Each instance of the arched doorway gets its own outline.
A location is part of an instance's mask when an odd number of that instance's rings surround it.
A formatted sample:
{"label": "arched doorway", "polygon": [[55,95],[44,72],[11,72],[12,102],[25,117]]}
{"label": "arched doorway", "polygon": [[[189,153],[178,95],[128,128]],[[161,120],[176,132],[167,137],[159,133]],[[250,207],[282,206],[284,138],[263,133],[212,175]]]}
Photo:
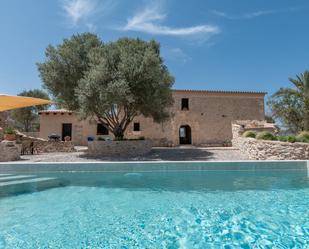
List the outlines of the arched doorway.
{"label": "arched doorway", "polygon": [[181,127],[180,125],[179,132],[179,143],[182,144],[191,144],[191,129],[189,125],[182,125]]}

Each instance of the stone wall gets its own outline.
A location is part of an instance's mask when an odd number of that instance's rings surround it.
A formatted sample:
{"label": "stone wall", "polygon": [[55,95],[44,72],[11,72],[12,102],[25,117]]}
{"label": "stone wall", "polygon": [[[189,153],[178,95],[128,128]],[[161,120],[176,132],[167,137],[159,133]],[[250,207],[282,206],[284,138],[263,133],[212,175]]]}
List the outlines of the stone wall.
{"label": "stone wall", "polygon": [[89,141],[88,144],[88,154],[92,156],[99,156],[106,157],[111,156],[128,157],[132,157],[146,154],[150,152],[152,148],[152,141],[148,140],[126,140],[124,141]]}
{"label": "stone wall", "polygon": [[29,137],[39,138],[40,136],[40,132],[24,132],[23,130],[23,134]]}
{"label": "stone wall", "polygon": [[29,154],[31,153],[31,149],[33,146],[34,153],[40,153],[61,152],[71,152],[75,151],[73,142],[67,141],[50,141],[45,139],[32,137],[26,135],[22,133],[18,132],[17,136],[19,136],[19,140],[21,141],[21,153],[24,154]]}
{"label": "stone wall", "polygon": [[247,138],[241,136],[247,130],[264,130],[271,131],[270,124],[264,123],[265,127],[254,127],[251,123],[257,121],[253,121],[246,123],[237,121],[232,123],[233,141],[232,139],[233,146],[239,148],[240,151],[250,159],[255,160],[309,160],[309,143],[292,143],[276,141],[260,140],[253,138]]}
{"label": "stone wall", "polygon": [[20,152],[17,146],[15,146],[15,142],[6,141],[2,141],[0,144],[0,162],[15,161],[20,159]]}

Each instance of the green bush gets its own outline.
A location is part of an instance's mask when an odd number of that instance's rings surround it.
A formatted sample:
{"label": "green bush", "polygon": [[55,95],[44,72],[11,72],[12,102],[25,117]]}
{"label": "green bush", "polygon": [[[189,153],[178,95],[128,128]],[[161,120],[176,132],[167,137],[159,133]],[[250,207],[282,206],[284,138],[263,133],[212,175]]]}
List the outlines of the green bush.
{"label": "green bush", "polygon": [[278,136],[277,139],[282,142],[287,142],[288,141],[288,137],[286,136]]}
{"label": "green bush", "polygon": [[105,138],[103,137],[98,137],[97,140],[100,141],[105,141]]}
{"label": "green bush", "polygon": [[276,141],[277,139],[277,137],[271,133],[269,132],[263,131],[265,132],[259,132],[256,136],[257,139],[265,140],[269,140]]}
{"label": "green bush", "polygon": [[16,134],[15,130],[13,130],[15,129],[11,127],[7,127],[6,129],[5,127],[4,133],[7,134]]}
{"label": "green bush", "polygon": [[295,143],[297,140],[295,136],[289,135],[291,136],[287,136],[287,141],[291,143]]}
{"label": "green bush", "polygon": [[252,131],[248,131],[244,132],[242,136],[244,137],[255,138],[256,138],[256,132]]}
{"label": "green bush", "polygon": [[300,133],[299,133],[296,138],[298,142],[302,142],[309,143],[309,133],[308,131],[304,131]]}

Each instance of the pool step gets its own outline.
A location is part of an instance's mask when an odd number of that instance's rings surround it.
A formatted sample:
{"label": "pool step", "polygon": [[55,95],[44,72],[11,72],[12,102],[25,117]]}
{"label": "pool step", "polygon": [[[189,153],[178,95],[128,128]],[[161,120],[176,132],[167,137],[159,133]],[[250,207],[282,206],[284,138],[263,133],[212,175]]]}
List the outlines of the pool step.
{"label": "pool step", "polygon": [[28,178],[32,177],[31,179],[23,178],[26,175],[19,175],[19,177],[15,176],[15,180],[11,180],[14,178],[10,178],[6,181],[4,181],[0,182],[0,197],[14,195],[25,193],[40,191],[51,188],[56,187],[62,186],[60,181],[56,178],[48,177],[38,177],[34,175],[28,175],[29,177]]}
{"label": "pool step", "polygon": [[1,182],[12,181],[20,179],[24,179],[37,177],[34,175],[13,175],[1,176],[0,174],[0,184]]}

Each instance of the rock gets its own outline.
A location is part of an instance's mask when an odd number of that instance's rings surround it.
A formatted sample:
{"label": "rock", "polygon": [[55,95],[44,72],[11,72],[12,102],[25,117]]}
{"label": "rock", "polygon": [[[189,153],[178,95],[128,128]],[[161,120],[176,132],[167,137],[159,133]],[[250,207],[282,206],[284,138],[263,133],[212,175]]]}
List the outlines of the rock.
{"label": "rock", "polygon": [[7,141],[5,140],[0,143],[0,161],[3,162],[20,160],[20,153],[18,148],[13,141]]}

